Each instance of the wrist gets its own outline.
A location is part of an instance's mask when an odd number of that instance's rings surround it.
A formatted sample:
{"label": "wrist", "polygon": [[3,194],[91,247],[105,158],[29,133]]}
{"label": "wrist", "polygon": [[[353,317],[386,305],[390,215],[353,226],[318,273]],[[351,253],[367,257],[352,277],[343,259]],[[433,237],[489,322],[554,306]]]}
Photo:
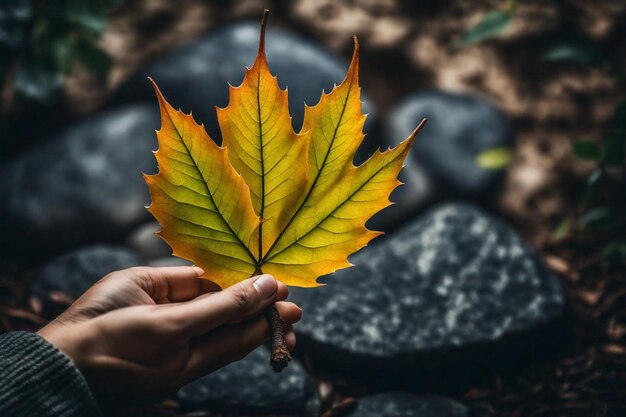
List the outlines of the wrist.
{"label": "wrist", "polygon": [[88,336],[89,332],[85,329],[82,329],[80,325],[61,325],[54,321],[37,332],[38,335],[61,352],[71,360],[75,367],[82,371],[86,364],[84,358],[89,350]]}

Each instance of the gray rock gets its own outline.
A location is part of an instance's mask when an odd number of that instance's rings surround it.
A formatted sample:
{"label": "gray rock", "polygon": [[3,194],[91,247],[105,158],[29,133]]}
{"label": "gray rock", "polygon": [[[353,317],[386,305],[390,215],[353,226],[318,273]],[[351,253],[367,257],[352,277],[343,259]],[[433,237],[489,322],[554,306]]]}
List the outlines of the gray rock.
{"label": "gray rock", "polygon": [[118,240],[132,227],[151,217],[144,207],[149,201],[148,191],[141,174],[155,172],[156,164],[152,151],[157,147],[154,131],[159,125],[157,110],[152,105],[134,105],[103,113],[80,122],[51,140],[45,145],[29,153],[0,169],[0,229],[0,247],[5,247],[3,254],[25,254],[30,258],[45,257],[82,244]]}
{"label": "gray rock", "polygon": [[[252,65],[257,53],[260,27],[259,22],[244,22],[233,24],[217,30],[196,41],[175,49],[159,57],[142,69],[121,86],[112,99],[113,104],[144,100],[156,104],[154,93],[146,79],[149,75],[154,79],[169,102],[176,108],[180,107],[187,112],[192,111],[197,121],[204,123],[211,137],[217,141],[221,138],[213,106],[225,107],[228,103],[228,83],[237,86],[243,79],[245,68]],[[277,77],[282,88],[289,87],[290,112],[297,130],[301,126],[305,102],[310,105],[317,104],[323,90],[330,91],[335,83],[341,82],[347,71],[348,63],[334,56],[320,45],[310,41],[291,31],[274,28],[271,24],[266,33],[266,52],[270,69]],[[369,114],[367,128],[374,117],[374,110],[370,102],[366,99],[365,111]],[[369,149],[377,147],[372,144]]]}
{"label": "gray rock", "polygon": [[485,170],[476,165],[476,156],[489,148],[513,146],[514,134],[511,124],[502,111],[480,97],[467,94],[457,94],[434,90],[413,94],[395,108],[389,115],[386,126],[386,131],[389,142],[408,136],[422,118],[427,118],[428,122],[420,134],[413,147],[410,157],[414,163],[423,166],[440,195],[459,197],[483,197],[493,190],[502,176],[501,172]]}
{"label": "gray rock", "polygon": [[292,361],[286,369],[279,374],[273,372],[269,365],[269,352],[264,346],[255,350],[242,360],[231,364],[219,370],[185,386],[178,391],[178,399],[185,410],[226,410],[230,412],[241,412],[263,415],[272,414],[317,415],[319,406],[312,379],[307,374],[298,361]]}
{"label": "gray rock", "polygon": [[[499,357],[505,362],[513,362],[517,355],[540,347],[558,333],[543,330],[555,325],[564,313],[564,299],[560,285],[538,258],[508,226],[469,205],[453,204],[433,210],[375,246],[367,248],[351,259],[356,266],[322,280],[328,286],[312,289],[293,288],[291,297],[305,312],[303,319],[296,327],[300,350],[330,366],[346,368],[351,373],[372,375],[395,373],[409,373],[414,381],[433,375],[447,367],[455,367],[467,377],[471,376],[470,366],[485,367],[483,360],[495,365]],[[443,378],[442,383],[450,382],[451,378]]]}
{"label": "gray rock", "polygon": [[126,245],[132,249],[138,252],[141,257],[148,260],[166,257],[171,255],[172,251],[165,241],[155,234],[155,233],[161,229],[160,225],[155,220],[144,224],[133,230],[127,239]]}
{"label": "gray rock", "polygon": [[32,285],[31,293],[44,301],[50,292],[57,291],[64,293],[75,299],[81,295],[101,278],[111,272],[143,264],[143,260],[134,252],[120,246],[96,245],[82,248],[72,251],[52,260],[43,266]]}
{"label": "gray rock", "polygon": [[405,393],[385,393],[359,399],[357,407],[353,413],[349,414],[350,417],[468,417],[468,409],[463,405],[447,398],[432,396],[417,396]]}

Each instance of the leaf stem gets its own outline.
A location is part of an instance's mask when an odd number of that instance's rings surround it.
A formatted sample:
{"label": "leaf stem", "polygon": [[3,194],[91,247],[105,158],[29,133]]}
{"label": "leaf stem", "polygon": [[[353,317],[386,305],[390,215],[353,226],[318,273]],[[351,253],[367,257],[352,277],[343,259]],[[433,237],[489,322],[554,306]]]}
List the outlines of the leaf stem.
{"label": "leaf stem", "polygon": [[[288,366],[289,361],[291,361],[291,356],[285,342],[285,338],[286,326],[279,313],[274,302],[265,309],[263,313],[269,325],[270,340],[271,344],[270,365],[275,372],[278,373]],[[257,266],[257,269],[253,275],[259,275],[263,273],[260,266]]]}
{"label": "leaf stem", "polygon": [[264,312],[264,314],[270,326],[271,350],[270,365],[275,372],[280,372],[288,366],[288,362],[291,360],[291,356],[287,348],[285,341],[285,324],[280,315],[273,302]]}

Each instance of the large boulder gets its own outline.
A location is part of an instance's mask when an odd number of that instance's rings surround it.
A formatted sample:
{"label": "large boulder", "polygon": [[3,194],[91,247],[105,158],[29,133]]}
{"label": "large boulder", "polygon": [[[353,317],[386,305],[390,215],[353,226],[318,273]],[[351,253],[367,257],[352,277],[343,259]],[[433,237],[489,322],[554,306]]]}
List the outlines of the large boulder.
{"label": "large boulder", "polygon": [[327,286],[314,289],[293,289],[291,299],[303,308],[304,318],[295,328],[299,339],[299,349],[317,360],[321,366],[333,367],[377,383],[422,383],[431,389],[436,385],[453,385],[456,377],[464,379],[482,375],[486,369],[499,363],[512,364],[520,356],[553,344],[560,332],[555,331],[565,309],[563,292],[558,281],[509,226],[469,205],[451,204],[436,209],[407,225],[400,231],[373,247],[368,247],[351,259],[356,266],[323,279]]}
{"label": "large boulder", "polygon": [[129,229],[150,217],[144,207],[149,201],[148,191],[141,174],[156,171],[156,163],[151,151],[157,148],[154,130],[159,124],[157,111],[150,105],[134,105],[113,110],[88,118],[63,132],[42,146],[4,166],[0,170],[0,245],[2,256],[11,257],[22,255],[30,261],[45,258],[81,244],[120,240]]}
{"label": "large boulder", "polygon": [[[154,94],[147,80],[148,75],[154,79],[168,101],[175,107],[180,107],[187,113],[192,111],[196,121],[204,124],[210,136],[219,142],[221,138],[213,106],[226,107],[228,103],[228,83],[235,86],[240,85],[244,76],[245,69],[253,64],[258,48],[260,26],[258,22],[240,22],[218,29],[195,41],[172,50],[157,58],[128,79],[113,96],[111,103],[115,104],[133,101],[147,100],[156,106]],[[299,130],[302,123],[305,102],[309,105],[317,104],[323,90],[328,92],[345,77],[349,63],[336,57],[322,46],[288,30],[274,28],[270,24],[266,36],[266,55],[271,72],[276,75],[282,88],[288,87],[290,111],[295,128]],[[374,110],[370,102],[366,100],[365,111],[370,114],[367,127],[371,124]]]}
{"label": "large boulder", "polygon": [[423,129],[410,154],[411,163],[421,167],[441,197],[465,197],[480,201],[493,192],[502,177],[501,172],[481,168],[476,161],[477,156],[483,151],[494,148],[513,146],[514,140],[514,133],[511,123],[503,112],[483,98],[469,94],[431,90],[411,95],[400,103],[389,115],[386,125],[387,141],[392,142],[408,135],[422,118],[427,118],[428,122]]}
{"label": "large boulder", "polygon": [[270,354],[267,348],[260,347],[241,360],[197,380],[180,389],[177,396],[184,410],[201,410],[237,412],[258,415],[304,415],[317,416],[319,404],[312,379],[297,361],[292,361],[284,371],[278,374],[273,371],[268,363]]}

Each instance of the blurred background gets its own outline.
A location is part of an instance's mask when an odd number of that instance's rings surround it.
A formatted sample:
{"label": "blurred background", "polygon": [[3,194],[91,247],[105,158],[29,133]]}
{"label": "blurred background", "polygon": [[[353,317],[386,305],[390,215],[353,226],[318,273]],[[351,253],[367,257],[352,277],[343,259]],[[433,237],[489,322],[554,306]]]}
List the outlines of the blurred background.
{"label": "blurred background", "polygon": [[[626,378],[626,188],[625,154],[626,110],[626,1],[477,0],[472,2],[429,0],[266,0],[206,1],[196,0],[9,0],[0,2],[0,331],[37,328],[63,309],[97,279],[112,270],[140,264],[169,265],[182,264],[153,233],[158,227],[144,208],[150,198],[140,172],[155,173],[156,130],[159,126],[156,101],[146,78],[153,77],[171,104],[193,114],[217,142],[221,141],[213,107],[228,105],[227,82],[237,86],[256,55],[261,10],[271,9],[267,42],[268,62],[282,87],[288,87],[294,128],[299,131],[305,102],[311,106],[343,79],[352,53],[352,35],[357,34],[361,47],[361,82],[365,111],[369,114],[360,162],[378,148],[393,146],[406,137],[423,117],[430,119],[412,151],[402,178],[406,184],[392,194],[396,205],[374,218],[371,224],[392,236],[442,202],[463,200],[508,223],[537,254],[563,288],[565,326],[570,338],[554,355],[529,365],[525,371],[505,374],[497,369],[481,379],[443,391],[476,415],[623,415]],[[336,384],[336,377],[319,376],[314,360],[302,362],[313,380],[321,403],[313,414],[339,416],[354,411],[357,398],[373,391],[354,382]],[[204,406],[182,406],[175,399],[149,413],[216,415]],[[298,415],[304,411],[271,411],[267,415]]]}

